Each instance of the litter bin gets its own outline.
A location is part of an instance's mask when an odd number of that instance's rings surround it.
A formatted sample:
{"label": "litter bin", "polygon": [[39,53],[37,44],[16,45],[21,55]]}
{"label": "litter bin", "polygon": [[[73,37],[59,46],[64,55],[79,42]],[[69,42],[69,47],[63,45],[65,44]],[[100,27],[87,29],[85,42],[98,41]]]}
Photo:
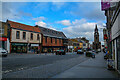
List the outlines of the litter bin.
{"label": "litter bin", "polygon": [[114,70],[115,69],[114,66],[114,60],[112,59],[107,59],[107,69],[110,70]]}

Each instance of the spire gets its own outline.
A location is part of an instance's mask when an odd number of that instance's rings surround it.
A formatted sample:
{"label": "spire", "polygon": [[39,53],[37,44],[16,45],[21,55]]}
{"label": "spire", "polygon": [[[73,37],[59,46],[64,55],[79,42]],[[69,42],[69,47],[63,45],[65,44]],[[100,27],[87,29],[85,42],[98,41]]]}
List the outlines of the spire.
{"label": "spire", "polygon": [[97,23],[95,27],[95,32],[98,32]]}
{"label": "spire", "polygon": [[96,30],[97,28],[97,23],[95,28]]}

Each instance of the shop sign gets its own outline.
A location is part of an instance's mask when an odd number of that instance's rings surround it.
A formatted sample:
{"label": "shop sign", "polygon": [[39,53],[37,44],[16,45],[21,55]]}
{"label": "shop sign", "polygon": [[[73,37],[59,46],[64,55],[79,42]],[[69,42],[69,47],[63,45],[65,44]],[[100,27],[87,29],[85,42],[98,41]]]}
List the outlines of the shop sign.
{"label": "shop sign", "polygon": [[27,44],[23,43],[12,43],[12,45],[21,46],[27,46]]}
{"label": "shop sign", "polygon": [[0,37],[0,41],[7,41],[7,38],[4,37]]}
{"label": "shop sign", "polygon": [[111,8],[115,6],[116,6],[116,2],[119,2],[116,0],[101,0],[101,5],[102,11],[105,10],[109,9],[107,8]]}
{"label": "shop sign", "polygon": [[39,46],[39,44],[31,44],[31,46]]}

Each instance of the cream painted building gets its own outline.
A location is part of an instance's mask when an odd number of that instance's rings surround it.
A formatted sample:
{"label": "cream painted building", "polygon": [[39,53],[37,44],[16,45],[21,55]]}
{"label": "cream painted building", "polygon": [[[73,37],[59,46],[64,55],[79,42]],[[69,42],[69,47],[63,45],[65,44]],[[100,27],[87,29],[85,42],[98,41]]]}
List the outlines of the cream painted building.
{"label": "cream painted building", "polygon": [[[12,29],[11,34],[12,35],[11,38],[11,42],[15,42],[24,43],[41,43],[41,35],[42,34],[38,33],[27,31],[15,29]],[[20,38],[18,40],[16,36],[18,35],[16,35],[17,33],[18,30],[20,34]],[[27,33],[26,34],[26,38],[24,40],[23,37],[23,32]],[[33,39],[31,39],[31,32],[33,35]],[[38,34],[40,39],[37,39],[37,38]]]}
{"label": "cream painted building", "polygon": [[27,52],[37,53],[41,51],[41,45],[42,47],[41,42],[41,35],[40,31],[38,27],[32,26],[27,25],[16,22],[10,21],[8,19],[7,23],[9,24],[10,32],[10,52],[13,53],[29,53]]}

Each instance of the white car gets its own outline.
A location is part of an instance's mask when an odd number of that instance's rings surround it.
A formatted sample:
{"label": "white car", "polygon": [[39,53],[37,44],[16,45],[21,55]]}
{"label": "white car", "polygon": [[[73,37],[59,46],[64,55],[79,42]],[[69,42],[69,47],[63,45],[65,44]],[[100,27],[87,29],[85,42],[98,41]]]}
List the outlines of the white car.
{"label": "white car", "polygon": [[0,56],[7,57],[8,53],[8,51],[2,48],[0,48]]}

